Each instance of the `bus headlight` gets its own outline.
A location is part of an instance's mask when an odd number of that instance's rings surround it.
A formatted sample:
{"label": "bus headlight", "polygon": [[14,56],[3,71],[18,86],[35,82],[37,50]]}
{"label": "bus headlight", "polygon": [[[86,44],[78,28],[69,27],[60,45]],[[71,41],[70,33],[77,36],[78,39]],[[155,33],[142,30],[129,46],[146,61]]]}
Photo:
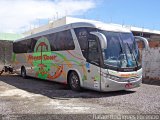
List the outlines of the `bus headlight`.
{"label": "bus headlight", "polygon": [[120,78],[116,76],[111,75],[107,75],[107,78],[118,81]]}

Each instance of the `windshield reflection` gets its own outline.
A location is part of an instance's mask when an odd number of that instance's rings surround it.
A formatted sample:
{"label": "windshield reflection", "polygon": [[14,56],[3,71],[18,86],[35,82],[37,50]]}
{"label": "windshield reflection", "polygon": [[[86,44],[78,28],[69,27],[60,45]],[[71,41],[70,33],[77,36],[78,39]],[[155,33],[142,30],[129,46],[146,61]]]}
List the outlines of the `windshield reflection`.
{"label": "windshield reflection", "polygon": [[126,33],[116,32],[100,31],[102,33],[106,36],[107,40],[107,49],[104,49],[103,54],[104,64],[107,65],[122,68],[134,67],[138,67],[140,64],[140,58],[138,48],[133,36],[132,33]]}

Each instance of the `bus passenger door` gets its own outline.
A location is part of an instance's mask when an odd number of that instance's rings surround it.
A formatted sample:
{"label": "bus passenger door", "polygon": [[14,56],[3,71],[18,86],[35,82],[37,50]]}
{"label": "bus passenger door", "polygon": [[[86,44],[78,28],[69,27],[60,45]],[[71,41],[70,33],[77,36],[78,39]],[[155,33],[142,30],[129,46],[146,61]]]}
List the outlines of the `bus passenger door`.
{"label": "bus passenger door", "polygon": [[100,81],[101,83],[100,68],[100,49],[99,47],[100,45],[97,39],[89,39],[88,42],[87,60],[86,66],[87,70],[87,86],[92,89],[99,90],[101,89],[101,86],[99,85],[101,85]]}

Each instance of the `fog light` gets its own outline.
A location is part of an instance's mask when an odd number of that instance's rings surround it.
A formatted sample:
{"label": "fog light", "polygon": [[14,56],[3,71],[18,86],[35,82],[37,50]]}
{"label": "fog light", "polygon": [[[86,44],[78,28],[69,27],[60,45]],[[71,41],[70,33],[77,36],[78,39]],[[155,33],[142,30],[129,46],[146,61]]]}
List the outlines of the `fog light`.
{"label": "fog light", "polygon": [[107,84],[105,84],[105,87],[108,88],[110,86]]}

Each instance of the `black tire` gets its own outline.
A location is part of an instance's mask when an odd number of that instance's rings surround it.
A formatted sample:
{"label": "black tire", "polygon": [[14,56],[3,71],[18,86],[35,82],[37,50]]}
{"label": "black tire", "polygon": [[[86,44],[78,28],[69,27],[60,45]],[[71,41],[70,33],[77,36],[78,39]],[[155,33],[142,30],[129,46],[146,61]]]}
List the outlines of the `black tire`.
{"label": "black tire", "polygon": [[21,74],[22,78],[26,79],[27,78],[26,71],[25,67],[22,67],[21,70]]}
{"label": "black tire", "polygon": [[73,71],[73,73],[72,71],[69,75],[69,85],[72,90],[77,91],[81,91],[80,81],[79,77],[77,73]]}

